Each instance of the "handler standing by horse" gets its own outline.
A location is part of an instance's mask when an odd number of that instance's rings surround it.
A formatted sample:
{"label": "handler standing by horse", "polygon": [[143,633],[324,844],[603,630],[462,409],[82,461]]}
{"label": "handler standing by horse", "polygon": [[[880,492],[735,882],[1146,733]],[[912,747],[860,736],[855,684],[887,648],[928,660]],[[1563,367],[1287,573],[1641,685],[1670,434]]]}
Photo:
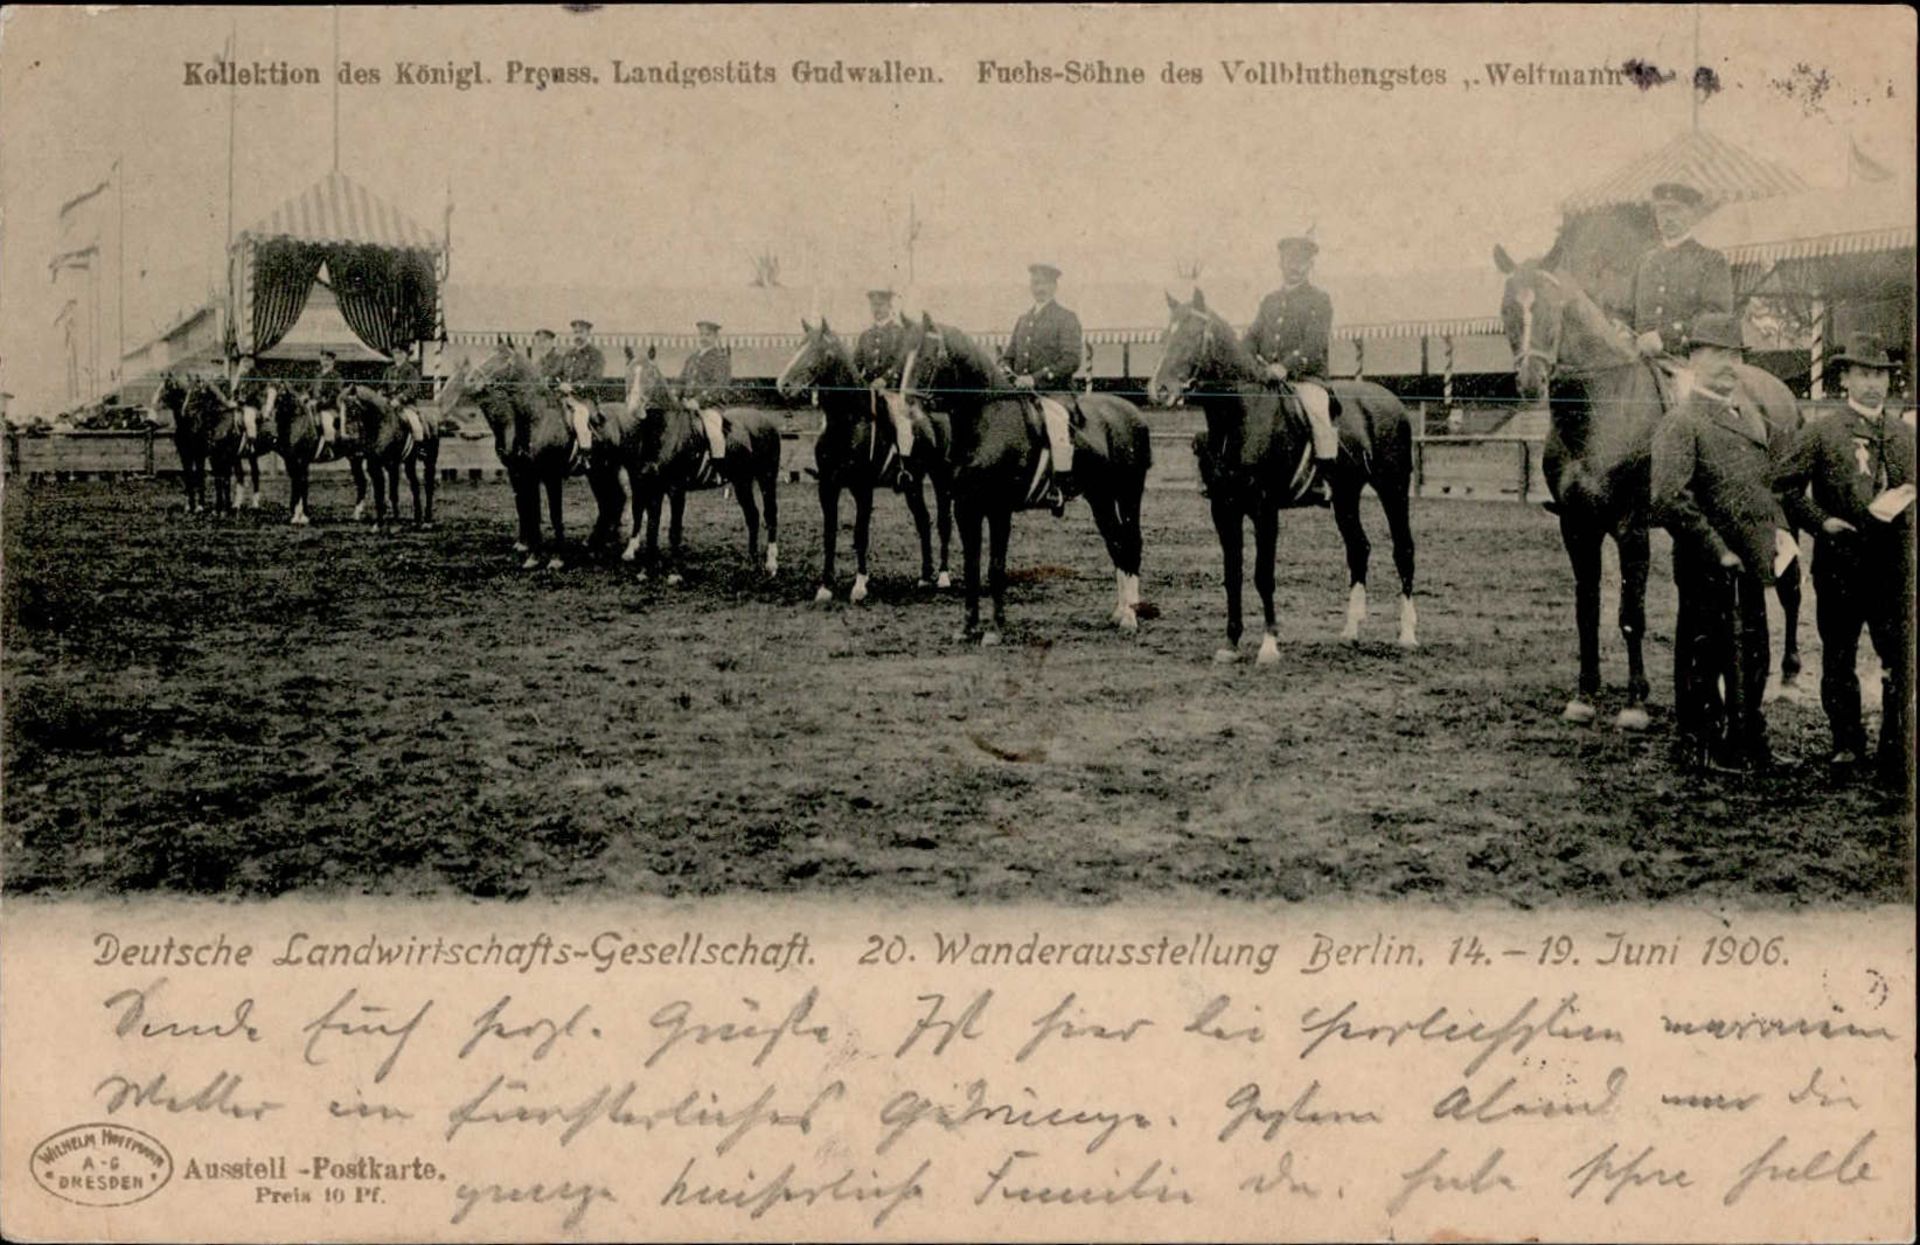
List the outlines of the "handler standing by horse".
{"label": "handler standing by horse", "polygon": [[1311,266],[1319,248],[1309,233],[1282,238],[1277,245],[1284,284],[1263,299],[1244,343],[1271,380],[1293,386],[1311,425],[1316,476],[1309,494],[1316,505],[1331,503],[1329,476],[1339,452],[1339,436],[1332,422],[1328,394],[1323,383],[1327,374],[1333,313],[1330,296],[1310,282]]}
{"label": "handler standing by horse", "polygon": [[1681,356],[1690,327],[1703,314],[1731,315],[1734,310],[1731,271],[1726,256],[1692,239],[1691,232],[1708,208],[1703,194],[1693,187],[1680,182],[1664,182],[1651,188],[1651,205],[1661,243],[1641,257],[1634,272],[1632,317],[1638,350],[1645,356]]}
{"label": "handler standing by horse", "polygon": [[1066,502],[1076,492],[1072,473],[1073,449],[1067,403],[1072,402],[1071,382],[1083,359],[1083,332],[1078,316],[1055,301],[1061,270],[1050,263],[1029,264],[1032,306],[1018,318],[1002,359],[1016,386],[1048,398],[1040,404],[1051,456],[1051,485],[1048,500],[1056,516],[1063,514]]}
{"label": "handler standing by horse", "polygon": [[720,406],[731,380],[731,357],[719,340],[720,324],[704,319],[696,324],[698,335],[696,350],[685,360],[679,379],[686,405],[698,414],[707,437],[710,456],[716,468],[726,459],[725,423]]}
{"label": "handler standing by horse", "polygon": [[344,380],[337,368],[337,357],[333,351],[323,349],[319,353],[320,365],[311,383],[312,400],[320,418],[322,438],[318,459],[323,462],[334,457],[340,422],[340,409]]}
{"label": "handler standing by horse", "polygon": [[1847,405],[1805,425],[1779,482],[1781,501],[1800,527],[1816,534],[1812,573],[1823,652],[1821,696],[1833,735],[1832,765],[1853,766],[1867,755],[1856,663],[1860,631],[1864,625],[1883,666],[1883,719],[1877,759],[1881,782],[1904,790],[1913,756],[1912,723],[1915,567],[1914,532],[1915,432],[1885,406],[1894,363],[1879,340],[1862,335],[1835,359]]}
{"label": "handler standing by horse", "polygon": [[1685,404],[1657,426],[1651,452],[1651,515],[1674,537],[1673,572],[1680,600],[1675,640],[1677,742],[1684,764],[1706,760],[1736,769],[1759,769],[1771,762],[1761,705],[1769,667],[1768,633],[1764,592],[1775,579],[1774,559],[1785,520],[1773,490],[1791,447],[1791,432],[1773,430],[1738,388],[1736,369],[1744,350],[1740,324],[1732,315],[1709,313],[1699,317],[1685,340],[1695,381]]}

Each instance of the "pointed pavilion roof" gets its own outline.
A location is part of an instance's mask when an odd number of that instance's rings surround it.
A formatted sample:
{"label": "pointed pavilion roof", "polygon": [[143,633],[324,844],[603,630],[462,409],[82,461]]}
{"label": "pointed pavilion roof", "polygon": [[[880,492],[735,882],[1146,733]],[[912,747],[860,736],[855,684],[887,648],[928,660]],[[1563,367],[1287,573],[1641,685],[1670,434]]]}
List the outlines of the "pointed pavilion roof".
{"label": "pointed pavilion roof", "polygon": [[1806,191],[1807,184],[1790,169],[1756,156],[1732,143],[1701,130],[1691,130],[1562,201],[1562,209],[1570,216],[1623,202],[1646,202],[1654,185],[1669,181],[1685,182],[1700,190],[1713,205]]}
{"label": "pointed pavilion roof", "polygon": [[362,243],[397,249],[443,250],[443,240],[336,169],[275,209],[241,236],[260,240],[284,238],[316,243]]}

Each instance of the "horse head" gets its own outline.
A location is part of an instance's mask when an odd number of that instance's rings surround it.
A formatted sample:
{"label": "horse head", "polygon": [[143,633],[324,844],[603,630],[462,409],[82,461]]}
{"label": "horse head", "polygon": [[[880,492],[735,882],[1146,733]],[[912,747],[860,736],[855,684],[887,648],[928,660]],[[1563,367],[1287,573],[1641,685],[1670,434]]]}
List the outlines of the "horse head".
{"label": "horse head", "polygon": [[1160,405],[1173,405],[1189,391],[1206,388],[1217,382],[1236,382],[1246,378],[1252,369],[1230,324],[1206,304],[1203,292],[1196,288],[1191,302],[1183,303],[1167,293],[1170,320],[1162,338],[1162,359],[1148,385],[1148,400]]}
{"label": "horse head", "polygon": [[909,321],[898,393],[900,400],[912,407],[941,409],[956,406],[955,399],[970,397],[984,401],[988,395],[1010,389],[1004,371],[991,354],[958,328],[938,323],[928,314],[924,313],[920,323]]}
{"label": "horse head", "polygon": [[1553,271],[1545,261],[1516,262],[1498,245],[1493,253],[1496,266],[1506,277],[1501,310],[1502,321],[1515,360],[1516,386],[1521,397],[1530,402],[1544,402],[1555,373],[1583,372],[1634,361],[1636,356],[1624,328],[1611,321],[1573,277]]}
{"label": "horse head", "polygon": [[636,353],[631,346],[626,347],[627,371],[626,405],[629,412],[637,416],[665,411],[671,404],[671,384],[658,366],[656,346],[650,344],[644,353]]}
{"label": "horse head", "polygon": [[836,372],[843,381],[849,371],[850,357],[843,342],[830,328],[824,318],[816,325],[811,325],[803,318],[801,343],[780,374],[775,388],[782,398],[789,399],[827,383]]}
{"label": "horse head", "polygon": [[153,402],[149,409],[149,419],[156,424],[163,422],[159,416],[164,412],[168,420],[177,426],[188,392],[188,387],[171,370],[162,374]]}

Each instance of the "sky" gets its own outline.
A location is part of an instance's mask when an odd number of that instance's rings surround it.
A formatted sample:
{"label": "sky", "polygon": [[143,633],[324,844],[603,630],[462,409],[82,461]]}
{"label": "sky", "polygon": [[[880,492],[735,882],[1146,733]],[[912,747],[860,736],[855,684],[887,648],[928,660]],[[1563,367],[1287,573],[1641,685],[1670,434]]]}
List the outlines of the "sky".
{"label": "sky", "polygon": [[[450,196],[456,285],[744,286],[754,253],[778,253],[785,284],[903,284],[908,204],[921,224],[913,265],[921,283],[1025,282],[1025,264],[1047,258],[1080,280],[1173,279],[1181,259],[1202,258],[1208,272],[1273,272],[1273,240],[1314,225],[1324,273],[1453,271],[1485,263],[1495,242],[1535,255],[1551,242],[1560,199],[1686,130],[1695,42],[1723,88],[1700,108],[1700,125],[1823,186],[1843,183],[1849,140],[1904,179],[1913,177],[1915,24],[1907,9],[1616,6],[1322,7],[839,8],[497,9],[8,10],[0,34],[0,383],[22,411],[61,405],[66,378],[56,318],[71,289],[48,280],[49,257],[100,232],[103,342],[119,339],[119,238],[125,236],[125,343],[132,349],[217,285],[227,238],[229,114],[233,122],[233,229],[242,229],[333,167],[335,91],[329,86],[237,89],[185,84],[187,62],[213,63],[232,34],[240,62],[284,60],[332,73],[336,16],[341,60],[381,71],[382,84],[338,90],[340,169],[437,231]],[[1257,86],[1225,81],[1222,60],[1444,70],[1446,84],[1424,87]],[[1490,86],[1487,61],[1614,67],[1633,58],[1680,74],[1654,89]],[[640,86],[613,83],[613,59],[632,64],[763,62],[779,74],[776,85]],[[980,60],[1016,67],[1102,61],[1144,69],[1145,85],[978,84]],[[791,80],[794,61],[867,63],[892,57],[939,73],[937,86],[803,85]],[[395,83],[396,64],[477,61],[494,81],[469,90]],[[123,181],[78,237],[57,227],[58,205],[105,179],[117,159]],[[533,66],[585,66],[599,82],[538,88],[504,81],[514,59]],[[1168,60],[1203,71],[1200,85],[1162,84]]]}

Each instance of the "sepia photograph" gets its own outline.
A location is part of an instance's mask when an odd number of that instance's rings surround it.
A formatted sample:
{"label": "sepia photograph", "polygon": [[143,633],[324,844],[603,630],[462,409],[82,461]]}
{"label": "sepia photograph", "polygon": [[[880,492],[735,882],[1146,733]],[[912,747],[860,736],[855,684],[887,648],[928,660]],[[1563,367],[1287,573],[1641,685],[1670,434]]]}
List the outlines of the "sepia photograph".
{"label": "sepia photograph", "polygon": [[[0,1180],[36,1216],[120,1204],[72,1165],[119,1147],[178,1191],[192,1152],[163,1129],[241,1117],[269,1090],[183,1053],[140,1073],[96,1070],[78,1051],[132,1049],[130,1034],[220,1049],[281,1041],[254,1024],[279,991],[291,1070],[318,1070],[322,1039],[391,1038],[326,1120],[410,1111],[433,1155],[501,1123],[613,1119],[625,1099],[575,1114],[463,1085],[460,1105],[378,1106],[416,1023],[451,1022],[452,996],[374,1006],[372,984],[428,981],[471,993],[474,1037],[575,1050],[593,1016],[628,1008],[648,1040],[630,1048],[716,1060],[750,1035],[760,1055],[694,1087],[745,1102],[781,1042],[863,1069],[859,982],[890,966],[917,1021],[891,1060],[1038,998],[1031,1041],[1083,1039],[1136,1061],[1124,1080],[1182,1065],[1125,1027],[1163,980],[1179,1017],[1137,1022],[1221,1042],[1649,1041],[1691,1068],[1777,1069],[1779,1104],[1846,1098],[1840,1048],[1860,1054],[1852,1094],[1906,1123],[1864,1127],[1788,1164],[1797,1132],[1710,1191],[1716,1209],[1820,1181],[1835,1209],[1698,1221],[1697,1239],[1913,1230],[1916,21],[1911,9],[1724,5],[507,6],[0,10],[0,892],[10,910],[11,996],[0,1001],[15,1049],[76,1026],[73,1101],[28,1091],[27,1068],[58,1069],[52,1050],[10,1062]],[[1054,1102],[1039,1083],[953,1073],[883,1099],[886,1141],[818,1143],[876,1155],[806,1192],[767,1158],[625,1196],[581,1177],[388,1218],[327,1221],[324,1200],[246,1237],[1369,1238],[1408,1229],[1399,1216],[1419,1190],[1514,1188],[1497,1150],[1418,1145],[1384,1197],[1248,1224],[1170,1216],[1202,1159],[1124,1159],[1129,1111],[1072,1153],[1094,1163],[1104,1218],[980,1218],[1076,1199],[1044,1184],[1042,1130],[954,1187],[954,1219],[912,1217],[920,1192],[889,1150]],[[1647,1240],[1708,1183],[1597,1133],[1548,1162],[1566,1208],[1418,1231]],[[1540,1068],[1487,1099],[1420,1093],[1419,1130],[1732,1105],[1741,1086],[1625,1064]],[[104,1230],[106,1219],[9,1219],[36,1239],[218,1236],[223,1216],[298,1198],[272,1164],[168,1216]],[[1372,1114],[1332,1075],[1303,1094],[1224,1084],[1220,1144]],[[1438,1006],[1433,989],[1521,973],[1616,971],[1586,991],[1516,983],[1494,1002]],[[700,987],[736,1010],[621,996],[639,964],[709,970]],[[485,1011],[507,980],[587,982],[594,1003]],[[795,1087],[757,1103],[763,1138],[859,1091]],[[1274,997],[1261,1012],[1207,973],[1276,987],[1352,981],[1353,999]],[[1304,1151],[1236,1188],[1331,1187]],[[321,1181],[292,1109],[254,1115]],[[1649,1009],[1661,1039],[1595,1017],[1596,998]]]}

